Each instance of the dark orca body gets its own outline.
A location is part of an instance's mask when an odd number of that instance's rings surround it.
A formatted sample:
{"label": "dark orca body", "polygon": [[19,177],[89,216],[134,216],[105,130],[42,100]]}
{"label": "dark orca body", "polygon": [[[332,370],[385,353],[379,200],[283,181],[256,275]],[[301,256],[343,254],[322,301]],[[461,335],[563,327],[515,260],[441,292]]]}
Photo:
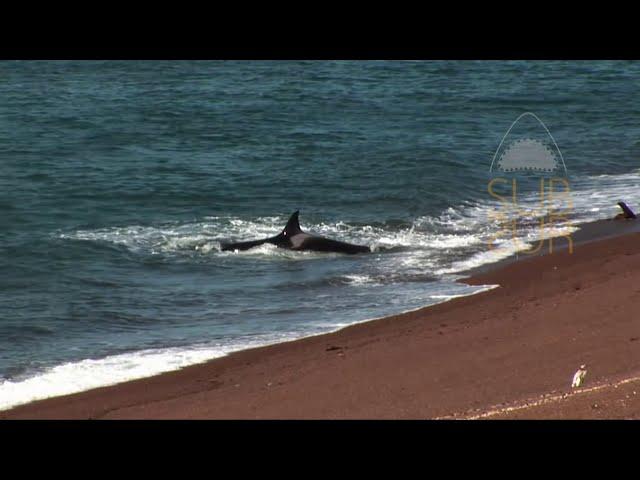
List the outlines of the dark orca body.
{"label": "dark orca body", "polygon": [[324,252],[332,252],[352,254],[370,252],[370,247],[366,246],[356,245],[316,236],[303,232],[300,227],[298,217],[300,211],[296,211],[290,218],[287,224],[283,230],[279,235],[260,240],[223,244],[221,248],[222,251],[245,250],[266,243],[273,244],[280,248],[284,248],[292,250],[303,251],[310,250]]}

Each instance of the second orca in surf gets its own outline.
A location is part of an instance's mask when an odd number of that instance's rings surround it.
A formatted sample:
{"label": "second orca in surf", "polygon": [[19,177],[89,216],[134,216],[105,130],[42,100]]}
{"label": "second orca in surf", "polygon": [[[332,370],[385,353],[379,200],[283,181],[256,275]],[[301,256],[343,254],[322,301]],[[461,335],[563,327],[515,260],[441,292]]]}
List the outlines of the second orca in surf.
{"label": "second orca in surf", "polygon": [[355,245],[305,233],[301,230],[298,217],[300,211],[296,211],[292,215],[281,233],[273,237],[257,240],[233,243],[222,244],[221,249],[223,251],[246,250],[266,243],[273,244],[280,248],[284,248],[299,251],[304,251],[308,250],[324,252],[332,252],[352,254],[370,252],[371,250],[369,246]]}
{"label": "second orca in surf", "polygon": [[636,215],[624,202],[620,201],[619,203],[618,201],[618,206],[622,209],[623,213],[618,214],[614,219],[637,219]]}

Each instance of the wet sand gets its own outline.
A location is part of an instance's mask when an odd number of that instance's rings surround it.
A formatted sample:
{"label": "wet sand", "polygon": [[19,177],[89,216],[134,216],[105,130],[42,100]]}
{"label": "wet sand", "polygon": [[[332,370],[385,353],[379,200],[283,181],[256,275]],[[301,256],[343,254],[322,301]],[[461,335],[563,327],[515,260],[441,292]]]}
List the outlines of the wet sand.
{"label": "wet sand", "polygon": [[[43,400],[0,412],[0,418],[95,419],[405,419],[466,418],[640,418],[640,236],[636,222],[599,222],[589,236],[603,239],[582,244],[580,233],[572,255],[566,249],[500,264],[499,268],[478,270],[467,282],[473,284],[500,284],[499,288],[404,314],[358,324],[333,333],[240,352],[174,372],[71,395]],[[573,391],[570,385],[573,374],[582,362],[589,366],[584,387]]]}

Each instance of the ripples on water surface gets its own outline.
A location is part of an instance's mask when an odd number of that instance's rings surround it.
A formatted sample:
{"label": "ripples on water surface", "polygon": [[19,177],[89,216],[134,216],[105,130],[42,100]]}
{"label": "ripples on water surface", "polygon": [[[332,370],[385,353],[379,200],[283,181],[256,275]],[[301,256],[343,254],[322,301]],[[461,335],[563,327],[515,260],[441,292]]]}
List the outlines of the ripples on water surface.
{"label": "ripples on water surface", "polygon": [[[0,408],[52,394],[80,390],[172,369],[239,349],[332,330],[354,322],[414,308],[479,290],[453,282],[464,269],[501,259],[515,251],[507,245],[489,252],[486,243],[496,228],[487,216],[498,204],[487,193],[488,168],[496,148],[509,125],[524,111],[534,111],[548,126],[564,155],[573,191],[574,223],[613,215],[612,197],[639,205],[637,159],[640,130],[639,67],[636,63],[602,62],[0,62],[0,268]],[[278,232],[295,209],[300,209],[302,229],[346,241],[370,245],[372,254],[353,256],[284,251],[268,245],[237,254],[220,251],[220,240],[257,238]],[[536,231],[530,226],[518,233],[526,240],[535,239]],[[534,190],[522,196],[523,205],[535,205]]]}

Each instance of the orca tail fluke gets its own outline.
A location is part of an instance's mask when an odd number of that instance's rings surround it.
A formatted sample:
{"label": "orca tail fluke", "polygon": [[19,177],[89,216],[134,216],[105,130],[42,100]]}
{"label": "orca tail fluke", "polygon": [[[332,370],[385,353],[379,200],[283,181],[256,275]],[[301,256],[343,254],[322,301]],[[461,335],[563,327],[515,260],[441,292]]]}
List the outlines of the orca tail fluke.
{"label": "orca tail fluke", "polygon": [[260,239],[262,240],[246,241],[244,242],[226,243],[221,244],[221,251],[236,251],[234,250],[243,251],[266,243],[271,239]]}

